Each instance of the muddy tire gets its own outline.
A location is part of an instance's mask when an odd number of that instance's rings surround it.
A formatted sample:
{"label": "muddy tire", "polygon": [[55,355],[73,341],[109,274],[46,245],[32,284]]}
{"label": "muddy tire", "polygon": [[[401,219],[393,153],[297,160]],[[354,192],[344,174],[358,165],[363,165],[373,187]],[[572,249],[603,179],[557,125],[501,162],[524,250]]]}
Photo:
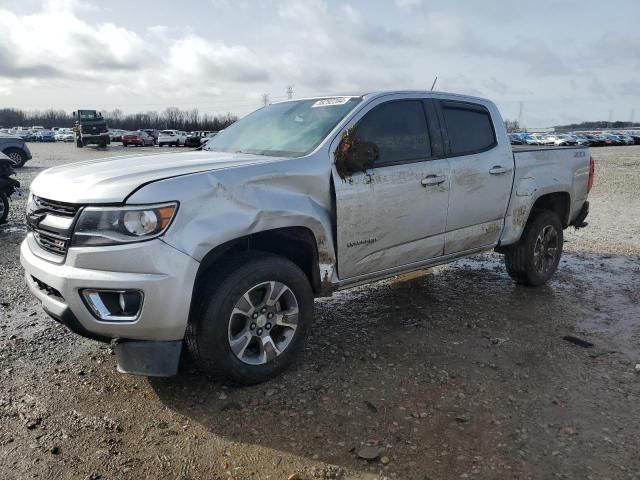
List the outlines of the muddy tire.
{"label": "muddy tire", "polygon": [[12,163],[13,168],[19,168],[23,167],[27,160],[27,156],[22,150],[15,148],[7,148],[3,153],[9,157]]}
{"label": "muddy tire", "polygon": [[563,244],[563,226],[556,212],[544,210],[531,215],[519,242],[505,249],[505,263],[508,274],[518,283],[529,286],[540,286],[546,283],[556,270],[562,254]]}
{"label": "muddy tire", "polygon": [[225,383],[235,385],[250,385],[267,381],[287,369],[298,357],[311,326],[314,296],[307,277],[297,265],[285,258],[265,253],[248,252],[223,261],[212,268],[210,277],[206,279],[194,294],[194,307],[185,337],[187,348],[198,367],[206,373]]}
{"label": "muddy tire", "polygon": [[4,224],[6,222],[9,212],[9,203],[7,195],[4,193],[0,193],[0,224]]}

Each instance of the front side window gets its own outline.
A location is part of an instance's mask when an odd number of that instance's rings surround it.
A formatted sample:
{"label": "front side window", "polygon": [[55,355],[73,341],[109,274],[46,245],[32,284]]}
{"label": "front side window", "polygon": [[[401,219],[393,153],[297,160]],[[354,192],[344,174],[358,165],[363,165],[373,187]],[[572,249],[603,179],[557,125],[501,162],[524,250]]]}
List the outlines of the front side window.
{"label": "front side window", "polygon": [[379,151],[379,155],[375,165],[395,163],[401,163],[416,160],[427,159],[432,155],[425,114],[421,101],[413,100],[387,102],[376,107],[365,115],[358,123],[356,130],[356,137],[362,141],[375,143]]}
{"label": "front side window", "polygon": [[205,149],[212,151],[230,152],[295,158],[306,155],[313,151],[335,127],[362,99],[361,97],[332,97],[328,98],[289,101],[266,106],[241,119],[209,140]]}
{"label": "front side window", "polygon": [[475,153],[487,150],[491,148],[496,144],[496,140],[491,117],[488,111],[483,106],[458,102],[451,102],[447,101],[442,103],[442,110],[449,140],[452,155],[462,155]]}

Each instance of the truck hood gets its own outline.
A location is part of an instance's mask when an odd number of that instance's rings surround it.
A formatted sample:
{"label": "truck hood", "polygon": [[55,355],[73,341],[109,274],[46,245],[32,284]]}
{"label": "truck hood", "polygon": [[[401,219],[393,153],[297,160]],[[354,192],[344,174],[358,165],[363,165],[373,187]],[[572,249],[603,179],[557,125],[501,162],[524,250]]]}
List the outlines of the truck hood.
{"label": "truck hood", "polygon": [[268,157],[256,155],[205,151],[190,151],[192,152],[145,155],[131,155],[91,160],[50,168],[38,175],[31,185],[31,192],[40,197],[61,202],[89,204],[122,203],[134,190],[145,184],[173,177],[201,172],[226,169],[278,161],[282,158]]}

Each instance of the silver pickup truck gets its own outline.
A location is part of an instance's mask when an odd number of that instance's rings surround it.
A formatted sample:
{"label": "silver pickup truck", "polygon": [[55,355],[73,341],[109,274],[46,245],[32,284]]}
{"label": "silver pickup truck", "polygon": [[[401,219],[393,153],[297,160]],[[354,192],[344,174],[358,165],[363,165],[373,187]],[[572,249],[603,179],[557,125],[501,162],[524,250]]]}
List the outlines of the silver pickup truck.
{"label": "silver pickup truck", "polygon": [[261,108],[211,139],[204,151],[94,160],[52,168],[40,174],[32,183],[27,212],[28,234],[20,249],[29,289],[41,300],[46,313],[81,335],[115,343],[119,371],[160,376],[176,374],[183,344],[204,372],[235,384],[252,384],[270,379],[293,362],[312,326],[314,297],[488,250],[504,254],[507,272],[520,284],[536,286],[546,283],[557,268],[562,253],[564,228],[586,226],[587,198],[594,176],[594,163],[588,148],[536,147],[513,151],[496,105],[486,99],[442,93],[401,91],[286,101]]}

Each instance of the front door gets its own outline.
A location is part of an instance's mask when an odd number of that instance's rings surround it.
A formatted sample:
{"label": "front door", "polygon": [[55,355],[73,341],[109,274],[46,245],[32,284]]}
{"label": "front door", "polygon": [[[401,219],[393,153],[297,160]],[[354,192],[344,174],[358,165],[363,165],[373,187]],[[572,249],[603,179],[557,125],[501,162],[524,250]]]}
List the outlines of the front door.
{"label": "front door", "polygon": [[340,279],[344,280],[421,262],[443,254],[449,191],[449,161],[444,158],[434,159],[423,101],[410,99],[387,101],[374,106],[357,121],[356,136],[362,140],[375,143],[379,149],[379,157],[371,170],[356,173],[342,180],[334,169],[334,182],[336,193],[338,271]]}

